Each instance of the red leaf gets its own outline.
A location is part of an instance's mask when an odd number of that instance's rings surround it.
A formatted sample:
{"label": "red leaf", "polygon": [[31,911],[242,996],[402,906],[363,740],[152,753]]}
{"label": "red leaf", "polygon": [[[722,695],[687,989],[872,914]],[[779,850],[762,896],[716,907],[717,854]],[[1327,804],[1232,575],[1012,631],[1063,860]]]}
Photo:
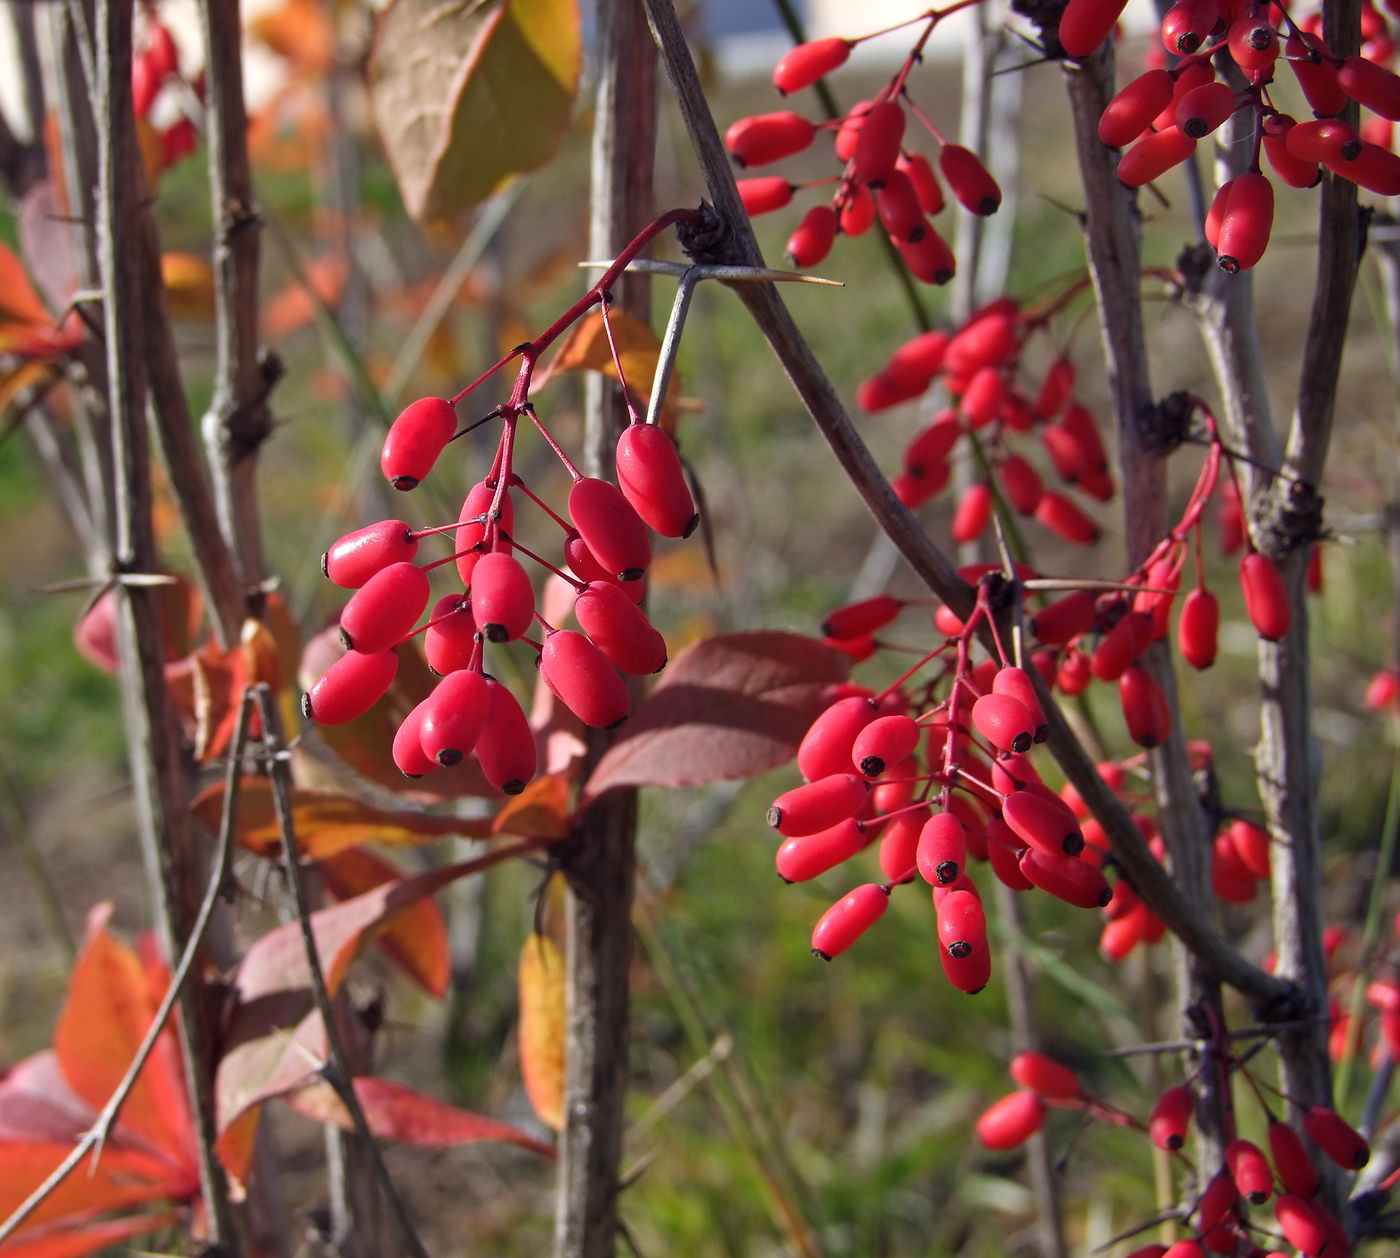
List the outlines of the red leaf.
{"label": "red leaf", "polygon": [[9,1240],[0,1249],[5,1258],[75,1258],[95,1251],[118,1246],[132,1238],[173,1224],[179,1216],[171,1211],[158,1214],[143,1214],[138,1217],[85,1223],[71,1228],[55,1228],[29,1240],[26,1231],[19,1232],[20,1239]]}
{"label": "red leaf", "polygon": [[[439,906],[431,899],[423,899],[400,913],[378,936],[375,944],[412,979],[437,998],[445,997],[450,977],[450,959],[446,927]],[[401,871],[377,855],[361,849],[347,849],[321,861],[319,869],[324,887],[331,896],[342,901],[401,877]]]}
{"label": "red leaf", "polygon": [[[373,1077],[356,1077],[354,1087],[372,1133],[381,1138],[395,1140],[425,1148],[442,1148],[484,1140],[508,1142],[547,1157],[555,1157],[555,1150],[514,1126],[458,1108],[390,1080]],[[351,1117],[329,1084],[321,1082],[288,1098],[288,1103],[301,1114],[316,1121],[334,1123],[346,1131],[353,1129]]]}
{"label": "red leaf", "polygon": [[236,1122],[260,1103],[306,1085],[317,1076],[327,1053],[323,1023],[317,1010],[298,1018],[295,1007],[306,1008],[308,993],[302,1000],[284,995],[237,1009],[228,1044],[216,1070],[215,1085],[216,1125],[220,1133],[218,1151],[226,1163],[236,1161],[233,1155],[241,1143]]}
{"label": "red leaf", "polygon": [[55,321],[35,290],[19,259],[6,245],[0,243],[0,319],[7,323],[32,324],[44,329],[51,328]]}
{"label": "red leaf", "polygon": [[[112,909],[108,903],[90,913],[88,938],[71,976],[67,997],[54,1034],[54,1045],[61,1071],[77,1096],[97,1111],[105,1105],[130,1065],[151,1022],[161,993],[151,993],[139,957],[107,933],[104,924]],[[145,1140],[177,1166],[194,1166],[193,1131],[173,1030],[164,1031],[122,1108],[119,1125]]]}
{"label": "red leaf", "polygon": [[825,691],[848,677],[851,660],[814,639],[786,632],[761,632],[718,636],[693,644],[682,651],[597,765],[584,790],[584,803],[615,787],[698,785],[750,776],[778,767],[793,757],[806,730],[825,706]]}
{"label": "red leaf", "polygon": [[[136,1151],[115,1149],[106,1147],[95,1171],[89,1174],[90,1162],[79,1164],[32,1213],[20,1236],[46,1222],[65,1219],[64,1227],[72,1225],[72,1216],[90,1217],[93,1212],[114,1210],[172,1198],[182,1200],[199,1195],[197,1170],[175,1171],[162,1159]],[[71,1143],[11,1142],[0,1143],[0,1219],[10,1216],[71,1151]],[[8,1257],[8,1248],[0,1251]]]}

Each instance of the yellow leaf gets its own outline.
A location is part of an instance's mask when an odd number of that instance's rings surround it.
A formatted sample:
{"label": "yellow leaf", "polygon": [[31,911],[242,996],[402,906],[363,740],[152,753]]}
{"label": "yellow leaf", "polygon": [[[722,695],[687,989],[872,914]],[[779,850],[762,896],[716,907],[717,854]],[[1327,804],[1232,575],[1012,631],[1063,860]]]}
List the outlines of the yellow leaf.
{"label": "yellow leaf", "polygon": [[215,278],[211,266],[198,256],[183,252],[166,252],[161,259],[162,276],[171,315],[175,318],[189,320],[212,320],[215,314]]}
{"label": "yellow leaf", "polygon": [[519,964],[519,1046],[523,1083],[537,1117],[554,1131],[561,1130],[564,1098],[566,1022],[565,999],[565,957],[558,945],[545,936],[532,934],[526,941]]}
{"label": "yellow leaf", "polygon": [[[611,309],[607,318],[627,386],[643,407],[648,403],[662,344],[650,327],[623,310]],[[596,309],[580,320],[557,354],[550,367],[550,376],[559,371],[589,370],[599,372],[613,380],[618,377],[601,311]],[[663,410],[670,412],[680,399],[680,373],[672,372]]]}
{"label": "yellow leaf", "polygon": [[42,361],[31,361],[20,364],[15,370],[0,376],[0,415],[27,390],[32,386],[37,386],[45,382],[51,382],[55,377],[55,370],[50,364]]}

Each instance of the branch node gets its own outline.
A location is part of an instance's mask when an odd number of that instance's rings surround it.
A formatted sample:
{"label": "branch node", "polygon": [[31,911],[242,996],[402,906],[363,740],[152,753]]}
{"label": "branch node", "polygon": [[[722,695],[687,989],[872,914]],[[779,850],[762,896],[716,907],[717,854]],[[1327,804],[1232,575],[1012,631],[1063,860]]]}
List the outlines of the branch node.
{"label": "branch node", "polygon": [[694,222],[682,222],[676,225],[676,235],[683,250],[695,263],[718,265],[746,262],[737,247],[729,225],[712,205],[703,199],[697,209],[698,220]]}

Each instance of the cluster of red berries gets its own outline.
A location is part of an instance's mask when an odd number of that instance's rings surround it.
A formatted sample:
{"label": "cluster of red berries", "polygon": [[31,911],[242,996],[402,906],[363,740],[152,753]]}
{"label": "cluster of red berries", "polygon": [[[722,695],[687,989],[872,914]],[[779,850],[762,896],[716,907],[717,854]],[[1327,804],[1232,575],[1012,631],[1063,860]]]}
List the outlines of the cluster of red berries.
{"label": "cluster of red berries", "polygon": [[[1260,1104],[1267,1124],[1268,1153],[1247,1139],[1230,1138],[1224,1152],[1224,1166],[1202,1186],[1184,1220],[1194,1218],[1194,1235],[1170,1245],[1152,1244],[1134,1251],[1128,1258],[1203,1258],[1206,1252],[1224,1255],[1246,1253],[1263,1258],[1266,1252],[1250,1233],[1275,1241],[1279,1233],[1250,1222],[1246,1206],[1262,1206],[1274,1197],[1273,1218],[1285,1240],[1303,1255],[1345,1258],[1351,1247],[1343,1226],[1316,1196],[1322,1178],[1296,1129],[1275,1117],[1259,1089],[1270,1086],[1252,1074],[1222,1034],[1215,1059],[1202,1068],[1243,1074]],[[1145,1124],[1084,1090],[1073,1071],[1041,1052],[1024,1052],[1011,1061],[1009,1074],[1021,1088],[990,1106],[975,1126],[982,1145],[993,1150],[1014,1149],[1042,1127],[1048,1107],[1076,1110],[1104,1121],[1142,1131],[1162,1151],[1181,1156],[1195,1107],[1195,1095],[1188,1085],[1173,1086],[1162,1093]],[[1303,1129],[1323,1156],[1351,1173],[1366,1165],[1371,1153],[1367,1141],[1330,1107],[1299,1107]],[[1231,1128],[1235,1125],[1233,1111],[1226,1111]]]}
{"label": "cluster of red berries", "polygon": [[[785,208],[801,188],[837,185],[831,202],[808,208],[788,243],[786,253],[793,266],[813,267],[826,258],[838,234],[860,236],[878,220],[914,275],[927,284],[944,284],[956,273],[953,251],[930,220],[946,205],[943,187],[931,161],[905,145],[906,111],[913,113],[939,146],[938,168],[957,200],[972,213],[989,216],[1001,205],[1001,190],[973,151],[948,141],[908,94],[907,79],[939,20],[977,0],[962,0],[946,9],[929,11],[902,25],[923,24],[922,30],[901,67],[872,100],[858,102],[846,115],[832,122],[814,123],[788,110],[739,119],[726,130],[725,142],[737,163],[746,168],[766,165],[807,150],[820,130],[834,133],[835,156],[844,165],[840,176],[799,186],[779,175],[740,179],[737,187],[750,216]],[[843,64],[860,40],[834,37],[801,44],[786,55],[774,69],[773,84],[783,95],[810,86]]]}
{"label": "cluster of red berries", "polygon": [[[1156,65],[1124,87],[1106,108],[1098,127],[1102,142],[1125,149],[1117,169],[1122,182],[1135,188],[1154,180],[1193,155],[1197,143],[1242,109],[1253,112],[1255,140],[1250,166],[1218,189],[1206,218],[1205,232],[1221,267],[1232,274],[1255,266],[1267,248],[1274,215],[1274,187],[1261,167],[1261,152],[1276,177],[1291,187],[1308,188],[1320,182],[1322,167],[1382,196],[1400,194],[1400,158],[1389,149],[1390,123],[1400,118],[1400,79],[1381,63],[1395,54],[1383,17],[1371,6],[1372,34],[1363,54],[1337,58],[1322,39],[1320,14],[1299,25],[1281,6],[1249,0],[1177,0],[1161,19],[1160,34],[1166,52],[1181,59],[1171,69]],[[1060,23],[1060,41],[1076,57],[1092,52],[1112,28],[1123,6],[1118,0],[1071,0]],[[1314,118],[1301,122],[1276,107],[1271,89],[1279,60],[1289,65]],[[1382,124],[1372,140],[1338,118],[1350,100],[1374,112]],[[1211,57],[1225,48],[1249,82],[1239,92],[1217,79]]]}
{"label": "cluster of red berries", "polygon": [[[519,347],[452,399],[426,398],[411,404],[394,422],[382,448],[381,469],[396,490],[411,491],[426,477],[459,428],[454,405],[513,358],[523,359],[509,400],[486,418],[501,420],[502,432],[490,471],[467,494],[457,522],[417,531],[401,520],[380,521],[339,540],[323,557],[323,572],[339,586],[356,591],[340,615],[345,654],[313,686],[302,703],[308,719],[330,725],[354,719],[385,694],[398,668],[397,648],[421,632],[429,666],[443,678],[400,725],[394,742],[393,757],[403,773],[415,778],[475,753],[489,782],[506,793],[521,792],[537,770],[535,740],[518,699],[484,670],[484,647],[522,641],[535,648],[543,683],[587,726],[611,729],[627,718],[631,701],[622,673],[638,676],[659,672],[667,660],[667,646],[640,606],[652,553],[649,529],[668,537],[687,537],[699,521],[676,446],[662,427],[638,421],[625,427],[616,445],[617,484],[581,474],[545,429],[528,398],[534,366],[551,342],[594,305],[602,305],[606,327],[608,285],[662,227],[693,215],[674,211],[655,222],[630,245],[591,291],[536,340]],[[520,418],[532,421],[573,479],[565,519],[534,494],[512,468]],[[562,530],[565,571],[521,546],[514,536],[516,490]],[[576,593],[572,611],[581,631],[551,625],[538,613],[532,581],[517,551],[568,583]],[[438,599],[424,624],[418,625],[431,598],[430,571],[454,563],[460,585]],[[454,552],[430,564],[414,563],[422,537],[453,532]],[[537,623],[543,640],[527,636]]]}
{"label": "cluster of red berries", "polygon": [[1033,518],[1064,540],[1088,546],[1099,538],[1099,525],[1067,495],[1047,488],[1032,462],[1008,446],[1011,435],[1038,433],[1058,480],[1104,503],[1116,492],[1097,423],[1088,408],[1074,398],[1075,368],[1067,354],[1057,353],[1031,397],[1017,382],[1026,372],[1022,355],[1033,333],[1047,329],[1050,316],[1078,291],[1077,286],[1042,310],[1022,311],[1013,299],[1003,296],[977,312],[951,333],[929,331],[901,345],[881,370],[862,385],[856,397],[863,410],[877,412],[922,395],[941,374],[941,383],[955,402],[937,414],[906,446],[900,473],[891,480],[894,492],[913,510],[940,492],[950,482],[950,457],[963,434],[979,433],[992,480],[972,482],[963,493],[951,524],[954,542],[978,540],[988,527],[995,502],[994,486],[1017,513]]}
{"label": "cluster of red berries", "polygon": [[192,84],[181,76],[178,51],[169,30],[156,16],[153,5],[146,5],[143,15],[144,42],[132,60],[132,84],[134,112],[137,119],[151,126],[159,138],[160,169],[168,169],[196,150],[199,134],[196,122],[203,93],[203,74]]}

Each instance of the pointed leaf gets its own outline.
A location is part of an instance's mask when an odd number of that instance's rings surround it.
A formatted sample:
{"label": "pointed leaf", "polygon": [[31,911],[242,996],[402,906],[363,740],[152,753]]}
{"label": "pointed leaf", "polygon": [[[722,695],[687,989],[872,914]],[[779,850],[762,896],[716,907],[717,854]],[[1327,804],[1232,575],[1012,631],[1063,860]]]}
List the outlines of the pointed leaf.
{"label": "pointed leaf", "polygon": [[[447,994],[451,965],[447,933],[441,909],[433,899],[425,898],[405,909],[381,931],[375,942],[380,949],[412,979],[439,1000]],[[377,855],[360,849],[347,849],[320,861],[318,868],[325,889],[335,899],[344,901],[402,876],[401,871]]]}
{"label": "pointed leaf", "polygon": [[371,66],[374,114],[406,207],[414,218],[437,218],[458,214],[481,202],[510,176],[537,168],[553,155],[569,124],[581,66],[580,20],[577,0],[474,0],[448,7],[431,0],[395,0],[378,24]]}
{"label": "pointed leaf", "polygon": [[[379,1138],[399,1141],[423,1148],[442,1148],[485,1140],[511,1143],[546,1157],[555,1157],[555,1150],[516,1127],[442,1102],[415,1090],[386,1079],[363,1075],[354,1079],[354,1087],[371,1131]],[[302,1115],[322,1123],[333,1123],[347,1131],[354,1130],[351,1116],[329,1084],[321,1082],[289,1096],[288,1103]]]}
{"label": "pointed leaf", "polygon": [[72,1228],[47,1229],[40,1235],[31,1237],[25,1228],[20,1231],[17,1238],[6,1242],[0,1249],[3,1258],[78,1258],[82,1255],[118,1246],[135,1237],[172,1225],[180,1217],[173,1211],[148,1213],[131,1218],[84,1222]]}
{"label": "pointed leaf", "polygon": [[305,1011],[310,1001],[309,993],[285,993],[240,1007],[235,1014],[228,1042],[217,1067],[215,1078],[215,1117],[220,1136],[217,1148],[222,1160],[236,1167],[247,1133],[241,1120],[264,1101],[304,1086],[317,1078],[327,1055],[324,1025],[318,1010]]}
{"label": "pointed leaf", "polygon": [[557,773],[536,778],[519,794],[507,800],[492,822],[492,833],[553,840],[566,838],[572,830],[569,821],[570,780],[565,774]]}
{"label": "pointed leaf", "polygon": [[35,290],[18,257],[4,244],[0,242],[0,322],[36,325],[41,328],[52,328],[54,321],[53,316]]}
{"label": "pointed leaf", "polygon": [[[304,858],[319,861],[369,842],[398,847],[421,845],[447,835],[486,837],[493,833],[490,819],[466,819],[375,808],[351,797],[326,791],[292,788],[292,804],[296,841]],[[273,805],[271,787],[267,779],[248,776],[243,781],[239,793],[235,839],[240,845],[265,857],[276,857],[281,851],[280,830]],[[222,781],[203,790],[191,804],[193,813],[212,832],[218,832],[225,789]]]}
{"label": "pointed leaf", "polygon": [[556,1132],[562,1128],[565,1076],[566,1013],[565,1004],[565,955],[553,940],[544,935],[532,934],[526,940],[519,962],[519,1048],[523,1083],[537,1117]]}
{"label": "pointed leaf", "polygon": [[809,726],[825,707],[825,694],[849,676],[850,658],[805,635],[774,631],[723,635],[695,643],[680,652],[595,768],[584,791],[584,803],[615,787],[697,785],[755,775],[776,768],[792,758]]}
{"label": "pointed leaf", "polygon": [[[660,355],[661,342],[650,326],[621,309],[611,309],[607,321],[627,385],[644,404],[648,401]],[[614,380],[618,377],[601,310],[595,310],[577,323],[550,366],[549,373],[585,370],[599,372]],[[664,403],[668,409],[674,408],[680,397],[679,373],[672,373]]]}
{"label": "pointed leaf", "polygon": [[[21,1235],[58,1220],[71,1221],[72,1216],[89,1217],[93,1212],[125,1209],[164,1199],[186,1200],[199,1194],[198,1170],[178,1171],[161,1158],[129,1150],[122,1150],[107,1147],[93,1172],[85,1160],[60,1182],[29,1217]],[[0,1218],[8,1218],[71,1152],[72,1143],[4,1142],[0,1144]]]}

